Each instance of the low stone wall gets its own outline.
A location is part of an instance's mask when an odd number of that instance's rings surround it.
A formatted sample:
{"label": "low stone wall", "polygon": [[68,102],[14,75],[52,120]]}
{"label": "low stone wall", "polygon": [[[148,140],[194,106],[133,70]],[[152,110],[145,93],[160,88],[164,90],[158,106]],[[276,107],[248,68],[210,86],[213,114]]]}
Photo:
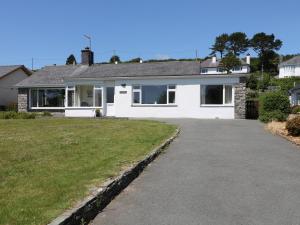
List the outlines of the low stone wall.
{"label": "low stone wall", "polygon": [[246,79],[245,77],[241,77],[240,79],[240,83],[235,86],[235,93],[234,97],[235,109],[235,119],[245,119],[246,117]]}
{"label": "low stone wall", "polygon": [[18,91],[18,111],[21,112],[27,112],[28,110],[28,89],[24,88],[19,88]]}
{"label": "low stone wall", "polygon": [[180,132],[178,128],[175,133],[168,139],[162,144],[155,149],[143,160],[134,165],[129,169],[124,172],[118,177],[105,183],[102,187],[97,190],[91,195],[81,202],[79,205],[72,209],[67,211],[59,217],[52,221],[49,225],[83,225],[87,224],[111,202],[114,198],[116,196],[132,182],[146,167],[150,163],[176,138]]}

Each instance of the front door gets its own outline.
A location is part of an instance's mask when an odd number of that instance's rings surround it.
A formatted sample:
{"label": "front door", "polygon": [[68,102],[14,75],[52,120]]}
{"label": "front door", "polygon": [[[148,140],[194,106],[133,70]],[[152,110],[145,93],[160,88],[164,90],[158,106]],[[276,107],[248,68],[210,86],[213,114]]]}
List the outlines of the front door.
{"label": "front door", "polygon": [[106,87],[106,116],[115,116],[115,112],[114,99],[115,88],[113,87]]}

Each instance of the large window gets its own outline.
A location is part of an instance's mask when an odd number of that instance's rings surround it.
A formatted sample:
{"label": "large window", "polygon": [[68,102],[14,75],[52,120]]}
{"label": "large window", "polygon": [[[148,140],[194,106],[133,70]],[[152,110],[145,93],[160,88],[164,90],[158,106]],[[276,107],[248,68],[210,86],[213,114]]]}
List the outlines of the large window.
{"label": "large window", "polygon": [[31,92],[31,107],[44,108],[60,108],[64,107],[65,91],[64,89],[32,89]]}
{"label": "large window", "polygon": [[141,86],[137,85],[133,85],[133,104],[151,104],[149,105],[158,104],[175,104],[176,89],[176,85],[145,85]]}
{"label": "large window", "polygon": [[233,103],[232,100],[233,92],[232,94],[232,89],[233,89],[232,85],[201,85],[201,105],[230,105]]}
{"label": "large window", "polygon": [[77,85],[75,86],[68,86],[67,89],[67,106],[70,107],[81,107],[85,108],[102,107],[103,105],[103,87],[98,85]]}

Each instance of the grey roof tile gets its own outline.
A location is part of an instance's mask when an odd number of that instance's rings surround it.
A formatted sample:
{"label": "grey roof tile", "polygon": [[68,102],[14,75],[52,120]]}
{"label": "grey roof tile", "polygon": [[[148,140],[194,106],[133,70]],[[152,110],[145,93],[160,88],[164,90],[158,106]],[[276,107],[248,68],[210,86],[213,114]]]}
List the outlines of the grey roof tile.
{"label": "grey roof tile", "polygon": [[9,65],[5,66],[0,66],[0,78],[1,78],[14,71],[21,68],[22,69],[28,74],[31,74],[31,71],[30,71],[22,65]]}
{"label": "grey roof tile", "polygon": [[292,65],[300,65],[300,56],[296,56],[286,61],[279,64],[279,67],[283,66]]}

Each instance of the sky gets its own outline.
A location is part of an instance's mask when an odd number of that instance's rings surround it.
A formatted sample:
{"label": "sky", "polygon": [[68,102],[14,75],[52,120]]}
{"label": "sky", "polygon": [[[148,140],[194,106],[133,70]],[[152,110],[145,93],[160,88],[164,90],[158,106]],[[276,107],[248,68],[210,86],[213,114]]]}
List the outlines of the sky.
{"label": "sky", "polygon": [[64,64],[69,54],[74,54],[77,60],[80,61],[80,50],[88,45],[88,40],[82,35],[86,34],[92,36],[92,49],[95,55],[95,62],[108,61],[114,52],[123,60],[139,57],[145,59],[186,58],[194,58],[197,49],[200,57],[206,57],[210,52],[210,48],[214,41],[215,37],[223,33],[228,33],[240,31],[246,33],[250,38],[257,32],[273,33],[284,42],[279,54],[293,54],[300,53],[300,0],[214,0],[208,1],[194,0],[70,0],[2,0],[1,4],[0,25],[1,29],[0,36],[0,65],[23,64],[31,68],[32,58],[34,69],[47,65],[58,64]]}

